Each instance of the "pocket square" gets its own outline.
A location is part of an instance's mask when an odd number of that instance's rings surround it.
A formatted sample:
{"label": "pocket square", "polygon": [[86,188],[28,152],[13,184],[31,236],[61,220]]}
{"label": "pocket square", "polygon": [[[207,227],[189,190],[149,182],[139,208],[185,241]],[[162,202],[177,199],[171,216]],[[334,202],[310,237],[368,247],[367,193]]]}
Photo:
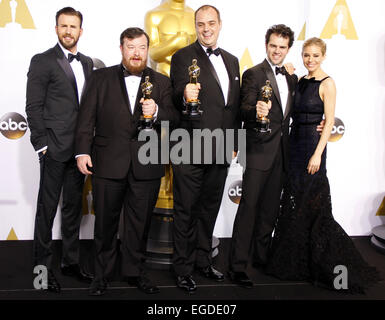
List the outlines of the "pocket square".
{"label": "pocket square", "polygon": [[239,79],[236,75],[235,80],[239,80]]}

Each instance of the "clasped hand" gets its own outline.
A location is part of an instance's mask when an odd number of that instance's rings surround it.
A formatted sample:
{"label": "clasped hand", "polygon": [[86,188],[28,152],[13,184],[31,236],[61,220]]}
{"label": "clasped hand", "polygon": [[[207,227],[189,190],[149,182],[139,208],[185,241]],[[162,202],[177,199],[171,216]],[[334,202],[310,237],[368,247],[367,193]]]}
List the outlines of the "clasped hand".
{"label": "clasped hand", "polygon": [[268,103],[266,103],[262,101],[257,101],[256,108],[257,116],[260,117],[265,117],[268,115],[272,105],[271,101],[269,99]]}
{"label": "clasped hand", "polygon": [[184,92],[184,97],[186,101],[193,101],[198,99],[199,92],[201,88],[201,87],[200,83],[194,84],[190,83],[186,85]]}
{"label": "clasped hand", "polygon": [[154,100],[152,99],[147,99],[141,98],[140,102],[142,105],[142,111],[144,116],[152,116],[155,114],[156,110],[156,104]]}

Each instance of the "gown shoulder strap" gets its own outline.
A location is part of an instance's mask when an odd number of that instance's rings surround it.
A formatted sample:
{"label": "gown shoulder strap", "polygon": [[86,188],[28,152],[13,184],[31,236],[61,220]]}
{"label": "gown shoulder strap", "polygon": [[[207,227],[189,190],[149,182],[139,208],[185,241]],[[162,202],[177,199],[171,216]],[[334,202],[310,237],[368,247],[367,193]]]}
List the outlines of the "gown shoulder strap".
{"label": "gown shoulder strap", "polygon": [[328,76],[319,81],[321,82],[327,79],[328,78],[330,78],[330,76]]}

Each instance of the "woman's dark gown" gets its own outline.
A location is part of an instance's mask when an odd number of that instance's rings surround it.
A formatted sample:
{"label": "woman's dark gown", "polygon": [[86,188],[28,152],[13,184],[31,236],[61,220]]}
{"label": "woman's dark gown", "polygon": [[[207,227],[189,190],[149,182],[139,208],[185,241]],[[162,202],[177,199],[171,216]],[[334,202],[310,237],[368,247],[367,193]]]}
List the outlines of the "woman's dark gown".
{"label": "woman's dark gown", "polygon": [[337,270],[334,274],[334,267],[341,265],[346,266],[348,278],[348,292],[363,292],[366,287],[380,279],[377,270],[366,263],[356,249],[352,241],[339,224],[333,219],[329,184],[326,172],[326,147],[323,153],[319,171],[314,176],[307,173],[308,162],[315,150],[320,138],[316,128],[323,118],[324,105],[319,95],[319,87],[322,81],[326,79],[320,80],[302,78],[297,85],[296,90],[294,107],[292,116],[293,120],[290,136],[290,166],[288,180],[283,193],[281,203],[281,211],[274,234],[270,256],[266,272],[284,280],[305,280],[310,281],[317,285],[333,288],[334,280],[341,272]]}

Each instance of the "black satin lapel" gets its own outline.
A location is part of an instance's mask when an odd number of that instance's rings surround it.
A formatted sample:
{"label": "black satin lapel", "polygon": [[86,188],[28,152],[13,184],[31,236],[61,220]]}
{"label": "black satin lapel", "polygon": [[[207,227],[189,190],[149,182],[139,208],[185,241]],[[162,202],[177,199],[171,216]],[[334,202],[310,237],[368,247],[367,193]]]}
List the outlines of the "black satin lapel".
{"label": "black satin lapel", "polygon": [[[145,77],[147,76],[150,76],[149,71],[149,69],[147,66],[143,71],[139,87],[137,92],[135,106],[134,113],[134,117],[139,119],[139,118],[142,113],[142,107],[139,101],[140,101],[143,95],[141,88],[142,83],[146,82],[145,81]],[[150,77],[149,80],[150,83],[151,81],[154,85],[154,83]]]}
{"label": "black satin lapel", "polygon": [[277,84],[276,79],[270,66],[268,62],[265,59],[264,66],[265,72],[269,81],[270,81],[271,87],[273,88],[273,92],[278,102],[281,107],[281,111],[282,109],[282,105],[279,93],[278,85]]}
{"label": "black satin lapel", "polygon": [[[56,50],[57,56],[58,54],[57,61],[58,63],[63,70],[65,74],[70,82],[74,90],[76,101],[80,101],[78,99],[78,95],[77,88],[76,79],[71,67],[69,63],[59,46],[58,50]],[[60,50],[60,52],[57,51]]]}
{"label": "black satin lapel", "polygon": [[290,112],[290,109],[292,105],[293,95],[295,88],[295,82],[293,81],[293,77],[289,76],[291,75],[286,74],[286,80],[288,84],[288,90],[289,88],[287,103],[285,110],[284,119],[287,117]]}
{"label": "black satin lapel", "polygon": [[[196,47],[195,47],[197,54],[197,65],[202,68],[200,69],[206,68],[204,69],[209,69],[211,73],[215,79],[220,89],[222,90],[218,76],[210,60],[207,55],[204,51],[199,43],[200,42],[196,42]],[[198,77],[198,81],[199,83],[199,79]]]}
{"label": "black satin lapel", "polygon": [[229,79],[229,84],[227,100],[227,104],[229,105],[232,97],[232,92],[231,88],[234,88],[235,76],[235,74],[234,74],[228,59],[227,55],[222,51],[221,54],[223,60],[226,68]]}
{"label": "black satin lapel", "polygon": [[87,80],[91,73],[92,72],[91,67],[88,63],[89,62],[85,59],[81,57],[80,61],[82,65],[83,69],[84,77],[85,75],[85,80]]}
{"label": "black satin lapel", "polygon": [[82,91],[81,96],[83,95],[86,85],[88,79],[91,74],[92,70],[92,68],[89,64],[87,60],[81,56],[80,61],[82,65],[85,81]]}
{"label": "black satin lapel", "polygon": [[132,114],[131,109],[130,102],[129,102],[127,90],[124,78],[122,67],[123,66],[119,65],[117,67],[117,75],[119,80],[121,91],[122,97],[123,97],[126,104],[126,106],[130,114]]}

